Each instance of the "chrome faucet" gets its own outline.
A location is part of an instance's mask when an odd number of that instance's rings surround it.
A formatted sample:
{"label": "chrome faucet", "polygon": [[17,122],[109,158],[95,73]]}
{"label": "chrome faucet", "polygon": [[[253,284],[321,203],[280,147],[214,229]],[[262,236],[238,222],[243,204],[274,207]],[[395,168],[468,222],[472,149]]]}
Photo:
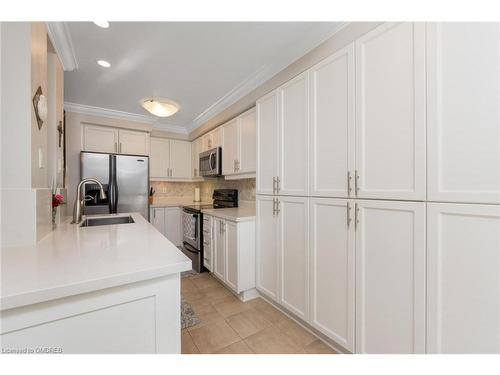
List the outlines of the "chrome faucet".
{"label": "chrome faucet", "polygon": [[88,182],[93,182],[99,185],[100,191],[100,199],[106,199],[106,195],[103,187],[100,181],[95,178],[85,178],[80,181],[77,188],[77,195],[74,203],[73,212],[73,219],[72,224],[78,224],[82,219],[82,210],[85,199],[81,199],[81,186]]}

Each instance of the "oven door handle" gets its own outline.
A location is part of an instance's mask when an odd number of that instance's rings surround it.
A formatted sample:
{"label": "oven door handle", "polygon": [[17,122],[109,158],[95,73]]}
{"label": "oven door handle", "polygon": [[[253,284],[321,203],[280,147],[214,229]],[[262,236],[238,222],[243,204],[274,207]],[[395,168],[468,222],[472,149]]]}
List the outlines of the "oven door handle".
{"label": "oven door handle", "polygon": [[183,249],[191,253],[195,254],[199,254],[199,251],[192,250],[191,248],[192,246],[188,243],[184,241],[183,244]]}

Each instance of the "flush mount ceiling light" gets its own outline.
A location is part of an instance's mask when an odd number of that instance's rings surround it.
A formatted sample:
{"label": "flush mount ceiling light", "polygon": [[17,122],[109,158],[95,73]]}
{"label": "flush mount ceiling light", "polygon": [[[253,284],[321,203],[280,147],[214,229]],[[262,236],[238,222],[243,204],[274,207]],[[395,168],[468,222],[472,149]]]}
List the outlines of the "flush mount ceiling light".
{"label": "flush mount ceiling light", "polygon": [[110,63],[104,60],[98,60],[97,62],[100,66],[108,68],[112,65]]}
{"label": "flush mount ceiling light", "polygon": [[109,22],[107,21],[93,21],[94,24],[102,28],[109,28]]}
{"label": "flush mount ceiling light", "polygon": [[152,114],[159,117],[167,117],[171,116],[176,113],[179,109],[179,105],[173,101],[165,98],[154,97],[150,97],[141,100],[140,103],[142,107]]}

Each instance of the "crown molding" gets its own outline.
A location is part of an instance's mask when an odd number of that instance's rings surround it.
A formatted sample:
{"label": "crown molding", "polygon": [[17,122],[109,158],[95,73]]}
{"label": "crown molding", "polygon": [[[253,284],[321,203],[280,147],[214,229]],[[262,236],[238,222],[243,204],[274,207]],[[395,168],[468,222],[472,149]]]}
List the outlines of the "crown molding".
{"label": "crown molding", "polygon": [[100,116],[110,118],[126,120],[151,124],[155,123],[156,120],[150,116],[137,114],[116,110],[86,105],[68,102],[64,102],[64,109],[69,112],[71,112],[89,115]]}
{"label": "crown molding", "polygon": [[70,33],[68,28],[65,22],[47,22],[46,24],[49,37],[60,60],[64,71],[70,71],[78,69],[78,65]]}
{"label": "crown molding", "polygon": [[176,125],[166,124],[157,122],[153,124],[153,129],[156,130],[164,131],[181,134],[188,135],[189,133],[188,129],[185,127]]}
{"label": "crown molding", "polygon": [[[249,94],[258,87],[273,77],[288,66],[330,38],[339,31],[345,27],[348,23],[342,23],[331,30],[331,33],[317,42],[313,47],[306,51],[297,52],[293,51],[275,62],[270,64],[265,65],[252,74],[226,94],[219,99],[200,114],[187,126],[188,131],[191,132],[220,113],[239,100]],[[303,39],[302,43],[310,42],[311,37]]]}
{"label": "crown molding", "polygon": [[152,125],[153,129],[182,134],[189,134],[186,127],[161,123],[155,118],[151,116],[138,114],[116,110],[80,104],[68,102],[64,102],[64,109],[69,112],[95,116],[99,116],[114,119],[119,119],[143,123]]}

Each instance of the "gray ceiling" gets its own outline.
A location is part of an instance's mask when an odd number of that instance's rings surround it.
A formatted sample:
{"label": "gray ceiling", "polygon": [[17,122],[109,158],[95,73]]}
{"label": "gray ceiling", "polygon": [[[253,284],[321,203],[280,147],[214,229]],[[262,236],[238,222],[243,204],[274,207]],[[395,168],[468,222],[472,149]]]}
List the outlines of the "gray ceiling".
{"label": "gray ceiling", "polygon": [[[329,37],[340,27],[342,23],[280,22],[231,23],[217,22],[112,22],[109,29],[102,29],[90,22],[69,22],[68,26],[78,64],[78,70],[65,73],[65,101],[143,115],[148,114],[138,103],[141,98],[153,95],[169,98],[180,104],[181,110],[173,116],[158,121],[158,127],[170,125],[181,126],[191,130],[198,125],[199,116],[229,93],[244,85],[245,87],[260,84]],[[99,59],[104,59],[112,64],[111,68],[102,68],[95,63]],[[216,106],[212,111],[223,110]]]}

